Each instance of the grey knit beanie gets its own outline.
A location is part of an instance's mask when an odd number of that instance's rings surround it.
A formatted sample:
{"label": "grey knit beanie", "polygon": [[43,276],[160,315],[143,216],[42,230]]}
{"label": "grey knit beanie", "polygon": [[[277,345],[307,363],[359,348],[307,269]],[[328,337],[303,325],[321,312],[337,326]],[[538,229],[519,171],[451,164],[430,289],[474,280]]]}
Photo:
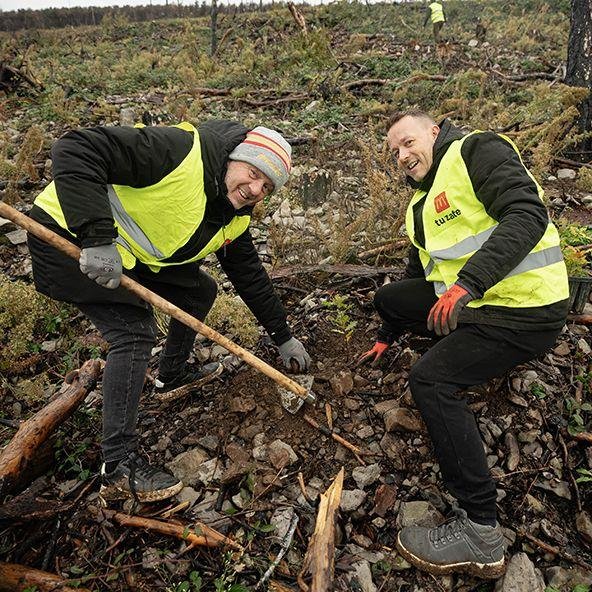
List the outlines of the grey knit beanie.
{"label": "grey knit beanie", "polygon": [[246,139],[241,143],[230,153],[229,158],[233,160],[246,162],[253,165],[269,178],[274,183],[274,192],[281,188],[287,181],[291,170],[291,146],[278,132],[262,126],[258,126],[247,133]]}

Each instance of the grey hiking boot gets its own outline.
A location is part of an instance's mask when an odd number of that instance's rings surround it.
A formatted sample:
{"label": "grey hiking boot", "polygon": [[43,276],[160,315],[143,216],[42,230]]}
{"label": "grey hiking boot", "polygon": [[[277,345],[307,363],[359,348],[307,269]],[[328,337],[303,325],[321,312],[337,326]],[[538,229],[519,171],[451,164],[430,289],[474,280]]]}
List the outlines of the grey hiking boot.
{"label": "grey hiking boot", "polygon": [[101,477],[102,483],[99,495],[106,501],[134,498],[141,502],[153,502],[167,499],[179,493],[183,487],[183,483],[168,473],[156,467],[152,466],[143,458],[133,451],[126,459],[119,462],[114,470],[107,474],[104,463],[101,469]]}
{"label": "grey hiking boot", "polygon": [[187,366],[179,373],[174,376],[169,376],[163,375],[158,377],[155,381],[154,386],[154,391],[157,395],[162,394],[189,384],[197,383],[196,388],[212,380],[222,373],[223,367],[221,363],[217,362],[213,362],[204,365],[198,368],[191,368]]}
{"label": "grey hiking boot", "polygon": [[398,550],[405,559],[418,568],[436,575],[463,572],[483,578],[497,578],[504,574],[504,539],[499,525],[493,527],[476,523],[470,520],[463,509],[454,508],[455,517],[438,527],[430,528],[415,526],[405,527],[399,532],[396,545]]}

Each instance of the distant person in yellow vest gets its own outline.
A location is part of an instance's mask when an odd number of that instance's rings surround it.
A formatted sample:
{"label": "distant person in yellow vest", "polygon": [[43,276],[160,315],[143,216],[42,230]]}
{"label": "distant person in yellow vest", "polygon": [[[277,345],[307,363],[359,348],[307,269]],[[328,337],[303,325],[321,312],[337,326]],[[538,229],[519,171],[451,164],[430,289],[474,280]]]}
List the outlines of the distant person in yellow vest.
{"label": "distant person in yellow vest", "polygon": [[543,191],[522,161],[517,149],[509,139],[489,131],[465,134],[446,120],[438,124],[421,110],[394,114],[388,124],[387,142],[397,163],[415,191],[407,210],[406,227],[412,245],[404,279],[379,288],[373,301],[383,323],[373,348],[361,356],[360,362],[377,360],[407,331],[437,339],[434,344],[412,367],[408,378],[411,392],[428,429],[445,486],[456,499],[452,520],[435,529],[409,525],[398,533],[397,548],[409,562],[436,575],[462,571],[481,577],[496,578],[504,572],[504,543],[496,512],[496,486],[490,474],[482,440],[464,390],[487,381],[546,352],[554,343],[566,320],[569,298],[568,281],[557,232],[543,203]]}
{"label": "distant person in yellow vest", "polygon": [[[278,347],[283,363],[289,369],[294,361],[303,372],[311,360],[302,343],[291,335],[284,309],[259,258],[248,229],[254,205],[287,183],[291,167],[291,146],[278,132],[261,126],[250,130],[235,121],[208,121],[196,127],[188,123],[167,127],[102,127],[72,131],[60,138],[52,148],[53,181],[36,199],[30,216],[82,248],[79,263],[30,235],[29,240],[36,289],[52,298],[73,303],[92,321],[110,345],[103,376],[103,458],[101,495],[108,500],[131,497],[147,502],[166,499],[178,493],[184,484],[168,473],[150,464],[138,452],[137,420],[139,401],[157,332],[151,307],[119,286],[123,272],[203,322],[217,295],[216,281],[199,266],[206,256],[214,252],[233,286]],[[165,392],[191,382],[215,376],[223,369],[217,361],[198,368],[187,364],[194,342],[195,332],[171,318],[155,385],[157,391]],[[171,419],[163,417],[156,419],[165,428]]]}
{"label": "distant person in yellow vest", "polygon": [[444,13],[443,7],[441,3],[434,1],[427,6],[425,18],[423,26],[425,26],[431,20],[433,27],[433,32],[435,43],[439,43],[440,37],[440,32],[446,19]]}

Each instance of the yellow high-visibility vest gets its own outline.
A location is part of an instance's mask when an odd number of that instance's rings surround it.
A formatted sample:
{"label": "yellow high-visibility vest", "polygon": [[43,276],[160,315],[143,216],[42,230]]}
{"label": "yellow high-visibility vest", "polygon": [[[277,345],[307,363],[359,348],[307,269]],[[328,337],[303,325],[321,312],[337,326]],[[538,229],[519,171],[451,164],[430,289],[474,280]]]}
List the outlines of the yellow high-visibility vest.
{"label": "yellow high-visibility vest", "polygon": [[[118,185],[108,185],[108,193],[111,210],[118,233],[116,241],[125,268],[132,269],[138,259],[156,273],[164,266],[183,264],[199,260],[241,235],[247,228],[250,222],[250,215],[235,216],[215,234],[201,251],[186,260],[172,263],[163,261],[170,257],[191,238],[202,222],[206,206],[206,196],[204,186],[203,165],[198,131],[190,123],[184,122],[176,126],[194,133],[193,146],[183,161],[172,171],[154,185],[140,188]],[[54,181],[39,194],[34,203],[48,214],[63,228],[74,235],[68,228],[57,194]]]}
{"label": "yellow high-visibility vest", "polygon": [[[412,243],[417,247],[427,281],[433,282],[436,295],[440,296],[457,281],[459,272],[472,255],[482,247],[498,225],[497,221],[488,215],[483,205],[477,198],[461,153],[463,143],[469,135],[452,143],[441,161],[429,192],[419,190],[414,194],[406,213],[406,227]],[[467,306],[476,308],[487,305],[521,308],[548,305],[568,298],[569,292],[567,274],[560,246],[557,229],[550,221],[544,235],[523,260],[499,282],[486,291],[482,298],[469,302]],[[415,237],[413,207],[426,196],[422,214],[425,236],[425,246],[420,246]],[[526,171],[536,185],[541,201],[543,196],[543,190],[525,166]],[[508,139],[504,137],[518,154],[516,146]]]}

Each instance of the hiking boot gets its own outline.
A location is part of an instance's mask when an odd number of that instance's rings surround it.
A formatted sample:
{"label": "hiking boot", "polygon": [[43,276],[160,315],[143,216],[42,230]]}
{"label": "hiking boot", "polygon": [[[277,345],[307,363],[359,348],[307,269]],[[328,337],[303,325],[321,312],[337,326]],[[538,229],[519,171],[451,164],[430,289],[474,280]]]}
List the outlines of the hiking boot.
{"label": "hiking boot", "polygon": [[504,572],[504,541],[501,529],[497,523],[495,527],[476,523],[470,520],[464,510],[457,508],[453,510],[456,516],[439,527],[433,528],[414,526],[405,527],[398,534],[396,546],[401,555],[410,563],[420,569],[436,575],[463,572],[483,578],[499,578]]}
{"label": "hiking boot", "polygon": [[104,463],[101,469],[101,477],[102,483],[99,495],[105,500],[116,500],[134,498],[141,502],[153,502],[167,499],[179,493],[183,487],[183,483],[168,473],[156,467],[151,466],[145,459],[133,451],[127,458],[120,461],[114,470],[107,474]]}
{"label": "hiking boot", "polygon": [[198,368],[192,368],[186,365],[183,370],[174,376],[170,376],[162,375],[157,378],[154,383],[155,387],[154,390],[157,395],[162,394],[181,387],[188,384],[199,382],[197,387],[210,381],[221,374],[223,367],[221,363],[217,362],[213,362],[204,365]]}

